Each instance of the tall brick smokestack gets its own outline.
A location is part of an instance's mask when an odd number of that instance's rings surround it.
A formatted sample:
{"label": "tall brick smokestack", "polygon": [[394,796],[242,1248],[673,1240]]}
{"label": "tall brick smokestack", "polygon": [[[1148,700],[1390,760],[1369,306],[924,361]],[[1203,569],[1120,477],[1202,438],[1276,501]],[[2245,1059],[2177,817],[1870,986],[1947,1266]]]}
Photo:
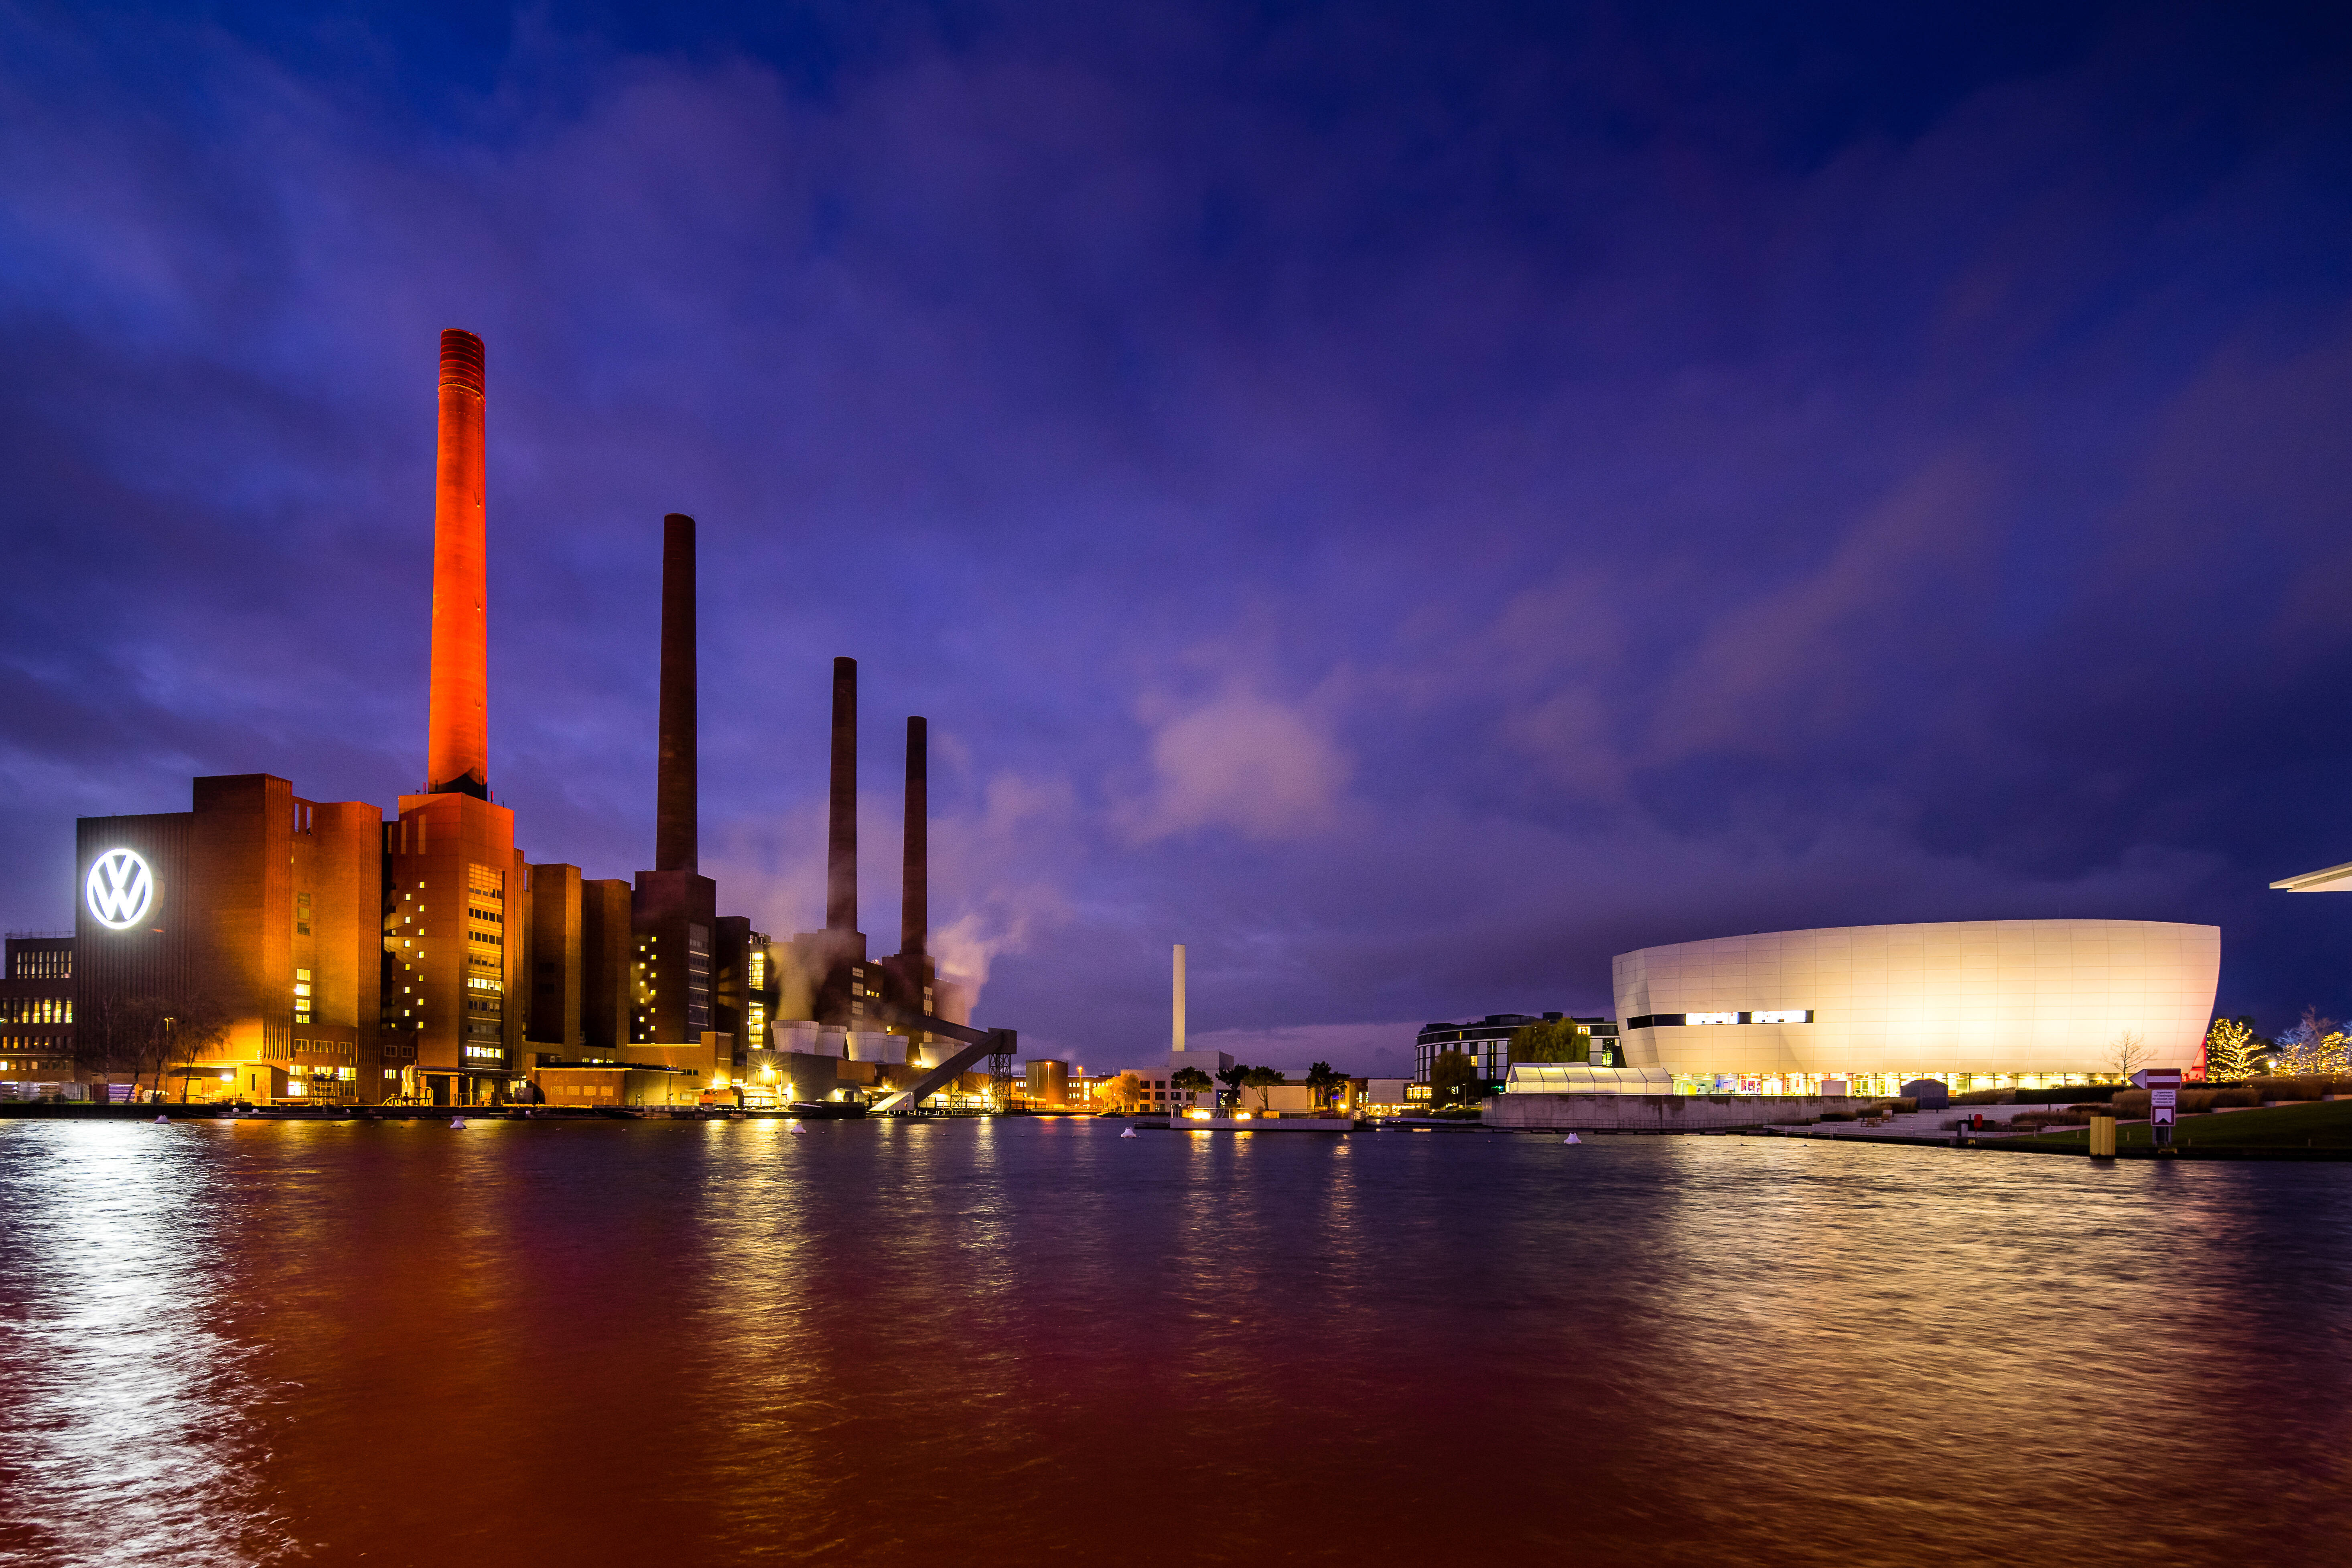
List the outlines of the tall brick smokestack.
{"label": "tall brick smokestack", "polygon": [[919,958],[925,953],[928,932],[927,801],[927,721],[912,715],[907,721],[904,851],[902,879],[902,954]]}
{"label": "tall brick smokestack", "polygon": [[426,792],[457,792],[488,800],[484,350],[481,339],[467,331],[446,330],[440,342],[433,610]]}
{"label": "tall brick smokestack", "polygon": [[856,847],[856,667],[855,659],[841,656],[834,660],[834,674],[826,904],[826,924],[828,931],[850,932],[857,929]]}
{"label": "tall brick smokestack", "polygon": [[672,513],[665,517],[662,584],[656,866],[656,870],[698,872],[698,725],[695,523],[691,516]]}

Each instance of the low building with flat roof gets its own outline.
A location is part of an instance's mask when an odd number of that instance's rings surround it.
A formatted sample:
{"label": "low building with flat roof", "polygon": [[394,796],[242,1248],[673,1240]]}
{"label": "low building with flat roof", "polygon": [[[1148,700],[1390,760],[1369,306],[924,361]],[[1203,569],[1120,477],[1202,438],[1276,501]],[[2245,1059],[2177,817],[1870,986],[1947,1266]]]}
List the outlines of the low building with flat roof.
{"label": "low building with flat roof", "polygon": [[1511,1061],[1510,1040],[1519,1029],[1535,1024],[1565,1022],[1576,1025],[1591,1037],[1592,1048],[1608,1060],[1617,1060],[1619,1026],[1613,1020],[1602,1017],[1570,1016],[1556,1011],[1535,1016],[1505,1012],[1462,1023],[1434,1022],[1424,1025],[1416,1038],[1414,1081],[1425,1087],[1431,1080],[1431,1068],[1437,1057],[1452,1050],[1468,1055],[1480,1078],[1493,1082],[1505,1079]]}

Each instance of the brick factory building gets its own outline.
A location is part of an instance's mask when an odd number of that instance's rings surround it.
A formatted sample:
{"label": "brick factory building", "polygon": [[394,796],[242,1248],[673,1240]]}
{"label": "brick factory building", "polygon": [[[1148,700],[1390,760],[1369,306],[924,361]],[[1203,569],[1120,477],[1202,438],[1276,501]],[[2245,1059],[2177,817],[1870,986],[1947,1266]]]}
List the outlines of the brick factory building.
{"label": "brick factory building", "polygon": [[517,820],[489,788],[484,346],[469,332],[441,335],[430,704],[425,783],[390,818],[368,802],[314,803],[267,773],[195,778],[189,810],[80,819],[77,831],[75,936],[8,940],[0,1081],[104,1077],[175,1100],[475,1105],[519,1098],[574,1105],[679,1104],[719,1096],[824,1099],[890,1087],[922,1060],[927,1039],[868,1016],[868,997],[961,1023],[962,1013],[924,952],[923,720],[909,720],[907,914],[900,954],[869,963],[855,923],[855,664],[837,660],[828,932],[774,944],[745,917],[719,915],[719,888],[698,869],[695,521],[679,513],[664,520],[656,865],[630,880],[588,879],[566,862],[533,864],[517,845]]}

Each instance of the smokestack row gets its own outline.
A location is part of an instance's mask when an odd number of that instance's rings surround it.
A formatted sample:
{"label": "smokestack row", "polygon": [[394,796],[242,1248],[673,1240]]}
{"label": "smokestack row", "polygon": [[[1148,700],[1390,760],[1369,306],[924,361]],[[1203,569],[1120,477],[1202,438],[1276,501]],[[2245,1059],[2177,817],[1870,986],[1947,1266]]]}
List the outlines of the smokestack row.
{"label": "smokestack row", "polygon": [[[857,928],[856,661],[841,656],[834,660],[828,821],[826,930],[838,933],[855,933]],[[912,715],[907,721],[901,924],[901,955],[921,957],[925,952],[928,934],[927,780],[927,720]]]}
{"label": "smokestack row", "polygon": [[[699,873],[696,521],[685,513],[664,518],[660,609],[658,748],[654,868],[638,875],[629,897],[629,948],[612,954],[653,979],[629,984],[631,1018],[614,1041],[692,1038],[715,1024],[713,976],[730,966],[712,945],[719,933],[715,886]],[[480,337],[454,328],[440,334],[435,516],[435,560],[426,794],[490,798],[488,780],[485,355]],[[803,966],[815,986],[821,1015],[863,1016],[862,998],[884,994],[914,1011],[932,1011],[934,975],[928,958],[927,740],[925,719],[908,720],[900,953],[869,965],[857,922],[856,661],[845,657],[834,660],[824,932],[803,952]]]}

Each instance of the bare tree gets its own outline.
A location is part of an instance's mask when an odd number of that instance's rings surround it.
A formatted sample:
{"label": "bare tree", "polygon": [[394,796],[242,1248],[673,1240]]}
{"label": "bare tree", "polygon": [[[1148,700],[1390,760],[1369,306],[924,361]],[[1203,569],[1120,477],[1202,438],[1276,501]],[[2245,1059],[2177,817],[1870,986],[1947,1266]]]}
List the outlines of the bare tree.
{"label": "bare tree", "polygon": [[2315,1008],[2307,1006],[2302,1017],[2278,1039],[2278,1068],[2294,1075],[2332,1073],[2342,1069],[2347,1057],[2347,1037],[2335,1020],[2317,1015]]}
{"label": "bare tree", "polygon": [[80,1009],[76,1029],[76,1060],[81,1068],[105,1077],[127,1073],[136,1079],[149,1066],[167,1010],[154,996],[100,994]]}
{"label": "bare tree", "polygon": [[135,1087],[142,1079],[152,1079],[159,1094],[171,1066],[200,1056],[226,1037],[231,1019],[228,1008],[215,997],[200,994],[170,998],[156,995],[101,994],[89,999],[76,1024],[76,1060],[80,1068],[105,1076],[128,1075]]}
{"label": "bare tree", "polygon": [[2109,1056],[2118,1075],[2127,1081],[2143,1066],[2148,1056],[2142,1035],[2136,1031],[2127,1029],[2119,1032],[2109,1043]]}
{"label": "bare tree", "polygon": [[171,1005],[171,1012],[163,1019],[152,1054],[157,1093],[163,1091],[163,1074],[175,1060],[184,1069],[226,1037],[232,1019],[229,1008],[217,997],[205,993],[180,996]]}

